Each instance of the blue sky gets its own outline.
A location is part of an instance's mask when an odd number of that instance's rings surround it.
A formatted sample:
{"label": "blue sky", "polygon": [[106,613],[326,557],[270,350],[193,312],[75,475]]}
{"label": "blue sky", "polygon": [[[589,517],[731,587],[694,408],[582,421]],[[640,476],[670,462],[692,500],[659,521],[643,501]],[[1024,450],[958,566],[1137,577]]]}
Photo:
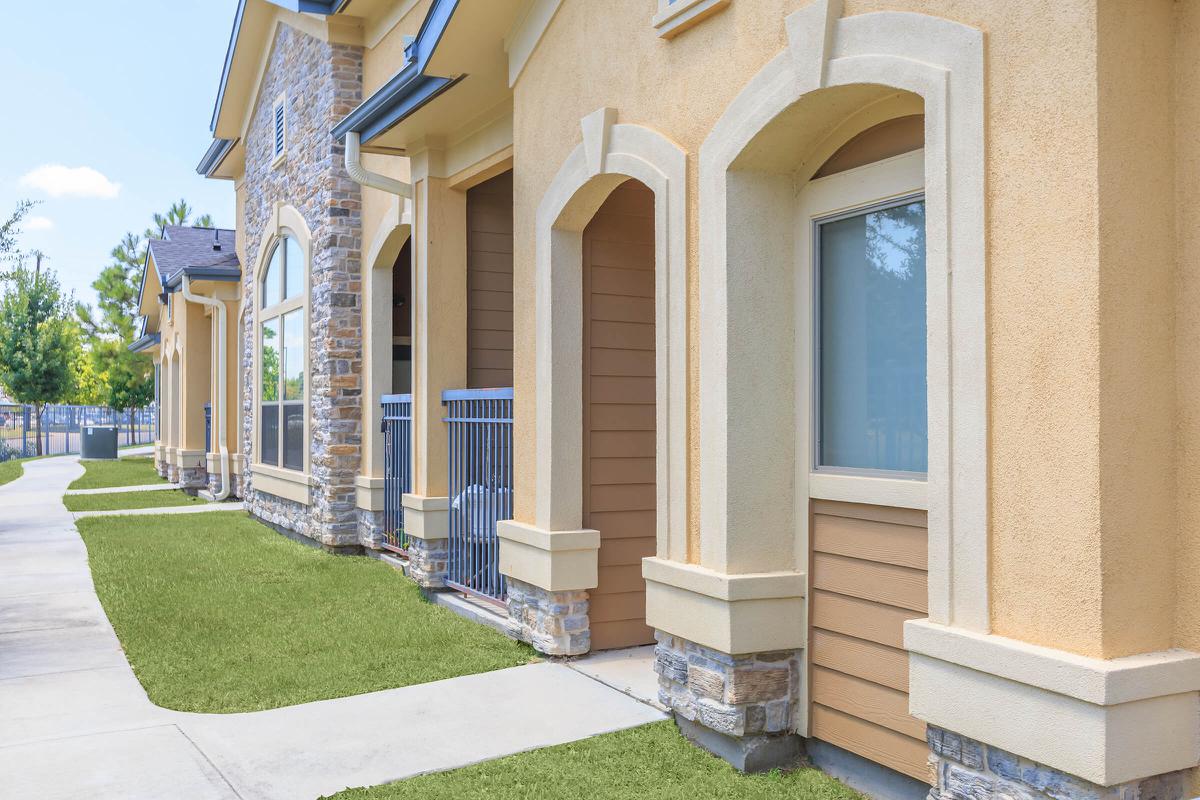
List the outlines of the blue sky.
{"label": "blue sky", "polygon": [[96,298],[89,284],[109,261],[108,253],[127,231],[143,232],[153,215],[183,196],[199,213],[210,213],[219,226],[233,227],[234,195],[231,182],[202,179],[194,170],[212,138],[208,127],[237,0],[71,0],[8,4],[0,52],[5,124],[0,129],[0,215],[6,218],[19,198],[43,201],[31,212],[36,221],[25,226],[21,248],[44,250],[66,288],[88,303]]}

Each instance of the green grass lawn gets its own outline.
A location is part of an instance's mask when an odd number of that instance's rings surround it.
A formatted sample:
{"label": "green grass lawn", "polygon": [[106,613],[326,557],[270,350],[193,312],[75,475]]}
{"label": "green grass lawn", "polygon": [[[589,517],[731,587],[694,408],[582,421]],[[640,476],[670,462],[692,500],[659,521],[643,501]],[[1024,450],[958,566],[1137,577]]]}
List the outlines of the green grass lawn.
{"label": "green grass lawn", "polygon": [[89,489],[158,484],[166,482],[155,471],[152,457],[131,457],[110,461],[81,461],[86,473],[70,485],[68,489]]}
{"label": "green grass lawn", "polygon": [[14,459],[0,463],[0,485],[8,483],[20,477],[23,473],[22,461]]}
{"label": "green grass lawn", "polygon": [[532,649],[422,599],[416,586],[384,563],[364,557],[336,556],[293,542],[238,511],[194,515],[86,518],[78,521],[99,596],[137,676],[154,702],[166,708],[199,712],[235,712],[259,710],[427,682],[525,664],[536,655]]}
{"label": "green grass lawn", "polygon": [[120,492],[90,495],[66,495],[63,499],[64,504],[68,510],[74,512],[112,510],[127,510],[147,508],[173,507],[207,503],[198,497],[191,496],[180,490],[159,490],[157,491],[142,491]]}
{"label": "green grass lawn", "polygon": [[775,800],[862,800],[862,796],[821,771],[810,767],[758,775],[743,775],[723,761],[688,743],[669,720],[576,742],[515,755],[448,772],[419,776],[388,785],[344,791],[333,796],[337,800],[459,800],[465,798],[487,798],[491,800],[533,800],[543,798],[586,798],[590,800],[699,800],[703,798]]}

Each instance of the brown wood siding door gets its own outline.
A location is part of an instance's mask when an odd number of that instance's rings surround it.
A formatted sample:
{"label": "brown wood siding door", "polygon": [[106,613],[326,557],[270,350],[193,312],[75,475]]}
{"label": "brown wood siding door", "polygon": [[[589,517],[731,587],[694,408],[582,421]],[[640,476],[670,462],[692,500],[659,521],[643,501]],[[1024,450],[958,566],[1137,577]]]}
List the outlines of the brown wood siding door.
{"label": "brown wood siding door", "polygon": [[627,181],[612,192],[583,233],[583,444],[584,480],[583,525],[600,532],[599,582],[590,599],[590,629],[593,650],[633,646],[653,642],[653,632],[645,623],[645,584],[641,574],[641,558],[655,554],[656,497],[655,466],[654,198],[649,189],[637,181]]}
{"label": "brown wood siding door", "polygon": [[813,500],[811,518],[810,723],[810,735],[923,781],[928,781],[925,723],[908,714],[908,654],[903,648],[903,622],[927,616],[927,516],[923,511]]}
{"label": "brown wood siding door", "polygon": [[467,282],[468,300],[467,323],[467,388],[511,387],[513,382],[513,189],[512,172],[508,171],[468,190],[466,207],[468,244],[467,251]]}

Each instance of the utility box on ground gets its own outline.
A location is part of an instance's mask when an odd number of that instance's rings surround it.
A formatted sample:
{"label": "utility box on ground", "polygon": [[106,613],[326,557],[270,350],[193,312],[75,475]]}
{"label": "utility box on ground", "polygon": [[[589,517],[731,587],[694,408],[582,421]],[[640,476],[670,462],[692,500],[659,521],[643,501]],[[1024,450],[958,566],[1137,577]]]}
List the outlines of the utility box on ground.
{"label": "utility box on ground", "polygon": [[117,459],[117,427],[112,425],[88,425],[83,428],[81,446],[81,459]]}

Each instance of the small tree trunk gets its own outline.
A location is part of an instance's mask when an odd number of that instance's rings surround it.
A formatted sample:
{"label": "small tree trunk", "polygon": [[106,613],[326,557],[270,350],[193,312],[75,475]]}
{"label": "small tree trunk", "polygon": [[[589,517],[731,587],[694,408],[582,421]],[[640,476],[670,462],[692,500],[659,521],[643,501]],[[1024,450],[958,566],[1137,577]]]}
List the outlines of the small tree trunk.
{"label": "small tree trunk", "polygon": [[138,443],[135,437],[135,409],[131,408],[128,410],[129,426],[129,443],[130,445]]}
{"label": "small tree trunk", "polygon": [[34,409],[36,417],[36,429],[37,433],[36,440],[36,456],[43,456],[43,437],[42,414],[43,404],[34,404]]}

